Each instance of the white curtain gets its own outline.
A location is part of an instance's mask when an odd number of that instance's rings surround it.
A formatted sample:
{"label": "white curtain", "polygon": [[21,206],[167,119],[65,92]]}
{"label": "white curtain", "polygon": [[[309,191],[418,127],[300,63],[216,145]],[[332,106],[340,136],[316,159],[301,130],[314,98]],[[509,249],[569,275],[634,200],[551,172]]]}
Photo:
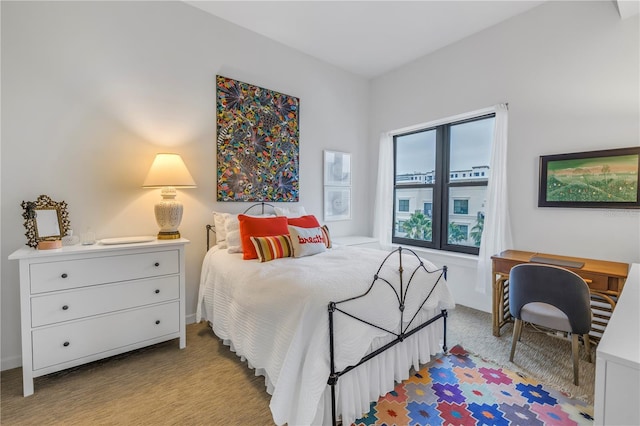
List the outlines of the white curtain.
{"label": "white curtain", "polygon": [[393,213],[393,187],[394,183],[393,172],[393,139],[392,134],[383,132],[380,136],[378,171],[374,215],[374,223],[373,236],[377,238],[381,248],[386,249],[391,248]]}
{"label": "white curtain", "polygon": [[489,286],[490,289],[493,282],[491,256],[507,249],[513,248],[513,244],[508,204],[507,181],[507,150],[508,108],[506,104],[495,105],[495,117],[494,138],[490,160],[490,173],[488,184],[483,233],[479,253],[477,272],[476,291],[485,294]]}

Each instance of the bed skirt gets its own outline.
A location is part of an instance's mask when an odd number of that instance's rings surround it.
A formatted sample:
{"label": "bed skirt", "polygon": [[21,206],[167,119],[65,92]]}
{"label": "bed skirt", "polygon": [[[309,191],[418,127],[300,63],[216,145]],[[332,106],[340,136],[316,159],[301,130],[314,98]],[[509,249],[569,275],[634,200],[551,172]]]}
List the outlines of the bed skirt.
{"label": "bed skirt", "polygon": [[[419,370],[421,366],[429,362],[432,356],[442,352],[444,329],[444,320],[441,318],[403,342],[384,352],[339,378],[336,388],[337,400],[337,413],[341,418],[344,425],[349,425],[369,411],[371,402],[376,401],[382,396],[394,389],[396,383],[408,379],[411,373],[411,368]],[[319,403],[312,425],[331,425],[331,391],[328,384]],[[254,370],[256,376],[264,376],[266,391],[272,396],[274,389],[274,385],[265,370],[261,368],[256,368],[244,356],[238,355],[243,362],[247,362],[248,367]],[[296,407],[275,407],[270,403],[271,413],[281,413],[285,411],[295,411]],[[386,339],[378,338],[373,350],[391,341],[392,337]],[[232,352],[236,353],[232,342],[228,339],[222,339],[223,343],[228,346]],[[427,315],[423,315],[426,320],[439,314],[440,310],[434,310]],[[287,423],[285,419],[277,418],[274,414],[274,422],[279,425]]]}

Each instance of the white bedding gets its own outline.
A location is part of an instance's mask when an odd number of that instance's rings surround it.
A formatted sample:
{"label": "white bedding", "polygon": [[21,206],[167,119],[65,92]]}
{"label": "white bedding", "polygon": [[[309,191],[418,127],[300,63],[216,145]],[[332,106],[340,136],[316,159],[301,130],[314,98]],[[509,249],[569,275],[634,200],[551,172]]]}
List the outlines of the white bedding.
{"label": "white bedding", "polygon": [[[387,252],[346,246],[337,246],[326,252],[304,258],[287,258],[261,263],[256,260],[242,260],[242,254],[230,254],[214,246],[206,255],[203,263],[196,320],[209,320],[215,333],[252,367],[266,378],[267,391],[272,395],[270,406],[276,424],[301,425],[330,423],[329,371],[328,303],[361,294],[369,287]],[[441,350],[442,319],[399,345],[341,377],[338,382],[338,411],[346,425],[369,410],[369,402],[392,389],[395,381],[406,379],[411,366],[417,367]],[[352,320],[341,314],[335,314],[336,369],[340,370],[359,361],[373,347],[378,347],[391,339],[382,331]],[[367,297],[342,307],[388,329],[397,330],[400,319],[395,293],[379,281]],[[415,280],[423,280],[423,285],[413,284],[407,298],[404,320],[409,321],[428,292],[432,290],[439,274],[417,272]],[[446,309],[454,308],[454,302],[445,282],[441,280],[436,286],[428,302],[420,310],[419,319],[427,319]],[[398,281],[398,255],[394,254],[380,275],[396,285]],[[413,258],[403,256],[405,286],[409,279]],[[424,260],[427,270],[436,270],[435,266]]]}

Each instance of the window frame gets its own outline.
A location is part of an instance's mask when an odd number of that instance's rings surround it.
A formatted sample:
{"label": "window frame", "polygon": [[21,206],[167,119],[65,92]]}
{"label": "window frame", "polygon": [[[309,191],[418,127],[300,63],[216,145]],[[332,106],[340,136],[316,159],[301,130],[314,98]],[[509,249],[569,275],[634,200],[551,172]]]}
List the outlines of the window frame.
{"label": "window frame", "polygon": [[[484,181],[452,181],[451,177],[450,162],[451,134],[450,130],[452,126],[496,117],[495,111],[468,118],[440,123],[435,125],[393,135],[393,200],[394,206],[398,198],[397,189],[432,189],[432,236],[431,241],[420,240],[396,236],[396,208],[393,209],[392,232],[392,243],[475,255],[479,255],[479,247],[455,244],[449,244],[448,239],[449,213],[450,202],[452,207],[453,201],[449,196],[451,188],[464,187],[488,186],[488,175]],[[396,181],[397,171],[397,139],[404,136],[431,131],[436,131],[435,142],[435,183],[406,183],[400,184]]]}

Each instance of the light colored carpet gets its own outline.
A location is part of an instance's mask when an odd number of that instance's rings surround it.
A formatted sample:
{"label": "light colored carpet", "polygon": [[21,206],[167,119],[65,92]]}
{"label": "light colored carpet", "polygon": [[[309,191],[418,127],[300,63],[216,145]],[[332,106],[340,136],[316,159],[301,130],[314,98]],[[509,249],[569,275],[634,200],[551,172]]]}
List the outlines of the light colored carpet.
{"label": "light colored carpet", "polygon": [[205,323],[187,325],[187,347],[181,351],[175,340],[35,379],[35,393],[27,398],[22,397],[21,368],[1,373],[1,425],[12,425],[274,425],[269,409],[269,396],[265,391],[264,378],[255,376],[251,370],[215,336]]}
{"label": "light colored carpet", "polygon": [[571,355],[571,341],[535,331],[529,324],[523,329],[521,340],[517,345],[513,364],[509,360],[512,340],[513,324],[508,324],[502,328],[500,337],[492,336],[491,314],[460,306],[450,312],[448,324],[447,343],[449,348],[458,343],[469,352],[474,353],[495,364],[516,372],[521,372],[585,402],[593,405],[595,374],[595,351],[596,345],[592,345],[592,363],[588,362],[584,348],[580,346],[579,386],[573,385],[573,369]]}
{"label": "light colored carpet", "polygon": [[[154,425],[177,424],[238,425],[273,425],[263,377],[258,377],[203,324],[187,325],[187,348],[179,351],[177,340],[172,341],[35,379],[35,395],[23,398],[21,368],[2,372],[0,376],[0,424],[5,425]],[[594,369],[593,364],[581,362],[581,387],[573,387],[569,343],[553,337],[525,332],[516,352],[515,365],[508,362],[511,328],[505,326],[502,337],[492,337],[490,315],[467,308],[459,307],[449,313],[447,346],[459,344],[468,350],[515,371],[521,371],[543,381],[567,390],[573,395],[592,402]]]}

